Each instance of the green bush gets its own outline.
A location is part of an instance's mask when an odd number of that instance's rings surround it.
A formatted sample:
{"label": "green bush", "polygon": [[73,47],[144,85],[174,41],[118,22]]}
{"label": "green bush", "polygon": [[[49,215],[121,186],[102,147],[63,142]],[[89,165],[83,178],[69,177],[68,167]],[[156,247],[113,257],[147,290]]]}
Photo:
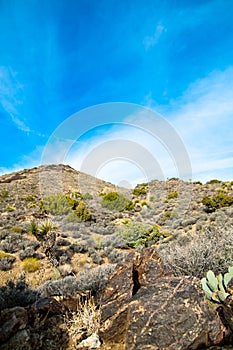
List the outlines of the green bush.
{"label": "green bush", "polygon": [[168,193],[167,198],[170,199],[174,199],[178,197],[178,192],[177,191],[173,191],[173,192]]}
{"label": "green bush", "polygon": [[40,206],[40,210],[44,212],[45,211],[54,215],[59,215],[68,214],[71,210],[70,202],[69,204],[66,196],[63,194],[54,194],[56,195],[52,195],[44,197],[42,201],[41,199]]}
{"label": "green bush", "polygon": [[233,205],[233,197],[223,193],[219,193],[218,195],[210,197],[209,196],[205,196],[202,200],[202,204],[206,206],[206,210],[209,212],[212,212],[223,207],[228,207]]}
{"label": "green bush", "polygon": [[194,181],[193,184],[198,185],[202,185],[202,182],[198,180],[199,181]]}
{"label": "green bush", "polygon": [[92,217],[90,210],[86,207],[86,205],[84,201],[80,201],[75,210],[74,211],[78,218],[80,218],[80,220],[85,221],[83,222],[90,221]]}
{"label": "green bush", "polygon": [[[87,221],[91,220],[91,212],[86,206],[85,202],[80,199],[84,197],[79,193],[74,193],[68,196],[63,194],[59,194],[47,196],[41,201],[40,208],[43,212],[44,211],[48,212],[54,215],[67,215],[68,220],[74,221],[74,213],[81,221]],[[90,198],[90,194],[88,197]]]}
{"label": "green bush", "polygon": [[148,184],[146,183],[141,183],[143,184],[139,184],[134,188],[133,193],[134,195],[138,196],[142,195],[146,195],[147,194]]}
{"label": "green bush", "polygon": [[221,183],[221,181],[217,179],[213,179],[205,183],[208,184],[212,184]]}
{"label": "green bush", "polygon": [[149,241],[150,243],[150,241],[155,243],[159,239],[160,235],[159,227],[158,225],[152,226],[148,224],[137,222],[128,221],[118,232],[120,236],[125,242],[126,247],[128,247],[137,248],[146,246]]}
{"label": "green bush", "polygon": [[102,200],[101,203],[102,207],[103,207],[109,210],[115,210],[120,212],[124,210],[132,210],[134,207],[133,203],[127,198],[124,195],[117,192],[109,192],[108,194],[104,195]]}

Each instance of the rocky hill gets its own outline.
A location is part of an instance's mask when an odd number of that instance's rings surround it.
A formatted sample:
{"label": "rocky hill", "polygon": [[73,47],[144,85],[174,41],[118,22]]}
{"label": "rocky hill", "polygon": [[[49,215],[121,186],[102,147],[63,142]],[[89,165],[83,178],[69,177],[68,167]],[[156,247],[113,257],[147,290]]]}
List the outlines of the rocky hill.
{"label": "rocky hill", "polygon": [[[199,281],[210,269],[217,275],[226,273],[229,266],[233,266],[233,182],[224,182],[212,180],[205,184],[198,182],[185,182],[175,178],[164,181],[155,180],[138,185],[132,190],[121,188],[77,171],[66,165],[49,165],[0,176],[0,306],[1,316],[0,349],[74,349],[79,348],[124,349],[232,349],[232,317],[231,298],[224,304],[219,303],[209,308]],[[193,318],[187,322],[186,316]]]}

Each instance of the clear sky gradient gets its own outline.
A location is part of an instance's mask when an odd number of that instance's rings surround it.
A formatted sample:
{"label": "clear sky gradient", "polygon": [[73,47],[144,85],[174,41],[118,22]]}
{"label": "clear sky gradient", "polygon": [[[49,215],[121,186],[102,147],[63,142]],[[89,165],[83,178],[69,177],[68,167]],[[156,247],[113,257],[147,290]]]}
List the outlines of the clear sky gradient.
{"label": "clear sky gradient", "polygon": [[[148,107],[162,115],[175,129],[184,143],[191,161],[194,179],[205,181],[212,178],[227,180],[233,179],[233,8],[232,0],[163,0],[97,0],[0,0],[0,114],[1,154],[0,173],[40,165],[43,150],[50,136],[59,125],[71,115],[85,108],[102,103],[117,102],[133,103]],[[95,145],[100,144],[116,136],[116,127],[109,128],[100,128],[99,132],[90,132],[83,138],[82,147],[73,147],[71,153],[64,159],[64,163],[69,162],[71,166],[80,167],[81,161]],[[117,182],[125,180],[133,184],[144,178],[129,163],[124,165],[120,159],[117,169],[117,162],[102,168],[97,175],[107,180]],[[132,132],[122,125],[117,134],[123,135],[125,139],[132,137]],[[147,140],[135,132],[133,141],[145,144]],[[166,162],[162,159],[163,177],[177,175],[166,171]],[[116,173],[125,168],[125,178],[116,178]],[[153,147],[147,146],[153,153]]]}

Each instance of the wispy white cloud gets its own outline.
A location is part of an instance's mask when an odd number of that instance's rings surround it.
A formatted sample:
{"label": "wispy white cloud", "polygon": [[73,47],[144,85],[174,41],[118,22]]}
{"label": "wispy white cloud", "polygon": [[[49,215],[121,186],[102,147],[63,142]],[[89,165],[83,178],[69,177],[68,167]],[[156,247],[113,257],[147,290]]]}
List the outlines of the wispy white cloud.
{"label": "wispy white cloud", "polygon": [[171,101],[169,106],[166,106],[163,110],[165,115],[171,122],[181,136],[190,155],[192,162],[194,177],[198,178],[201,180],[220,176],[224,179],[233,179],[233,151],[232,147],[233,135],[232,121],[233,111],[233,66],[221,71],[213,71],[207,76],[192,83],[179,99]]}
{"label": "wispy white cloud", "polygon": [[20,117],[19,108],[23,103],[24,98],[23,97],[23,85],[18,81],[16,72],[14,72],[10,67],[0,66],[0,102],[2,107],[16,127],[20,130],[26,132],[30,132],[30,128],[26,124],[24,118]]}
{"label": "wispy white cloud", "polygon": [[159,23],[156,27],[155,32],[150,36],[146,36],[143,41],[143,44],[146,50],[154,46],[158,43],[160,38],[165,31],[166,33],[166,27]]}

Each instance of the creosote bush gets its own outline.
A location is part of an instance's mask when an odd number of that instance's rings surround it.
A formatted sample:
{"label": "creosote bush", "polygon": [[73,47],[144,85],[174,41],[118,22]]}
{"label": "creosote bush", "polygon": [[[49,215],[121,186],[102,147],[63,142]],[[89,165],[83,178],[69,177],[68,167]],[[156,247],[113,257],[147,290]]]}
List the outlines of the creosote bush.
{"label": "creosote bush", "polygon": [[133,193],[134,195],[138,196],[142,195],[146,195],[147,193],[148,188],[148,184],[146,183],[141,183],[143,184],[139,184],[134,188]]}
{"label": "creosote bush", "polygon": [[173,192],[168,193],[167,198],[170,199],[174,199],[178,197],[178,192],[177,191],[173,191]]}
{"label": "creosote bush", "polygon": [[[86,204],[83,200],[83,196],[79,193],[74,193],[70,195],[59,194],[47,196],[40,202],[40,209],[42,212],[46,212],[50,213],[54,215],[67,215],[69,221],[74,222],[74,218],[73,214],[75,214],[79,220],[84,221],[90,221],[92,217],[90,210],[87,208]],[[90,198],[89,194],[86,195]]]}
{"label": "creosote bush", "polygon": [[115,210],[120,212],[126,210],[132,210],[134,207],[133,203],[126,197],[122,194],[117,192],[109,192],[109,193],[104,195],[102,200],[101,203],[102,207],[103,207],[109,210]]}
{"label": "creosote bush", "polygon": [[228,207],[233,205],[233,197],[221,192],[219,192],[218,195],[210,197],[209,196],[205,196],[202,200],[202,204],[205,205],[207,213],[208,212],[212,212],[223,207]]}
{"label": "creosote bush", "polygon": [[69,204],[65,195],[63,194],[54,194],[56,195],[45,196],[41,201],[39,206],[41,211],[44,211],[50,213],[54,215],[59,215],[68,214],[71,210],[71,208]]}
{"label": "creosote bush", "polygon": [[208,184],[216,184],[221,183],[221,181],[217,179],[211,179],[213,180],[209,180],[209,181],[205,183]]}
{"label": "creosote bush", "polygon": [[130,221],[125,224],[119,229],[118,234],[123,240],[125,242],[125,246],[128,247],[138,248],[146,246],[149,242],[153,243],[157,242],[160,236],[159,226],[157,225],[152,226],[148,224],[138,222],[134,222]]}

